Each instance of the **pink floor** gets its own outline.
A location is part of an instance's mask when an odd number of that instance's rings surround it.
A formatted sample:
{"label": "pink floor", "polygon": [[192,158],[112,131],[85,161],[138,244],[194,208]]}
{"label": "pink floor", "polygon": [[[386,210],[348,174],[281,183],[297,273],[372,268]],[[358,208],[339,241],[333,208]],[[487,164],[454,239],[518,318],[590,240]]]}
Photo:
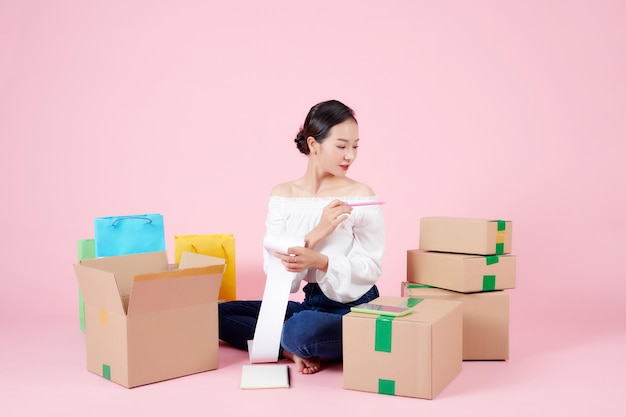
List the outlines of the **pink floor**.
{"label": "pink floor", "polygon": [[247,354],[225,346],[220,347],[219,369],[129,390],[85,371],[84,335],[80,331],[75,317],[17,321],[3,324],[0,352],[4,358],[0,372],[0,417],[32,416],[241,416],[245,415],[276,416],[334,416],[338,415],[385,416],[397,412],[428,416],[476,415],[487,416],[534,416],[543,415],[580,416],[624,416],[626,387],[626,316],[618,296],[590,304],[586,298],[569,295],[555,307],[553,295],[544,294],[532,300],[521,299],[511,291],[511,360],[488,362],[464,362],[462,372],[433,400],[397,397],[342,389],[342,369],[338,364],[313,375],[301,375],[293,372],[291,389],[243,391],[239,387],[241,368],[247,361]]}

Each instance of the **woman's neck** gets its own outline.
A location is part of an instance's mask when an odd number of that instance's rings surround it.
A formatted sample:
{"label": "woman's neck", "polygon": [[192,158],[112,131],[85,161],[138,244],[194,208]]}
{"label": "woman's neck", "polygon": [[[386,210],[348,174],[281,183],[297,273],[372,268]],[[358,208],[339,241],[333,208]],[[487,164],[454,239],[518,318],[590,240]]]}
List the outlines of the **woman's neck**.
{"label": "woman's neck", "polygon": [[307,172],[304,176],[298,179],[293,182],[294,190],[294,194],[304,197],[318,197],[337,196],[342,195],[343,190],[350,184],[354,182],[346,177],[339,177],[329,174],[319,175],[315,173]]}

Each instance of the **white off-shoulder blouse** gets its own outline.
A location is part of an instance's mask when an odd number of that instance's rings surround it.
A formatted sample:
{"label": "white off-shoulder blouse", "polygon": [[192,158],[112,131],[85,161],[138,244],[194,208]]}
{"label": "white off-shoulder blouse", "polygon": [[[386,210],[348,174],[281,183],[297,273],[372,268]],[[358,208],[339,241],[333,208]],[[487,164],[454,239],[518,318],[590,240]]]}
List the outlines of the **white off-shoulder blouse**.
{"label": "white off-shoulder blouse", "polygon": [[[383,213],[379,205],[353,207],[352,213],[336,229],[332,234],[317,244],[315,250],[329,257],[327,272],[312,269],[295,274],[291,287],[291,293],[297,292],[302,282],[317,283],[327,297],[337,302],[346,303],[356,300],[364,294],[377,282],[382,272],[382,260],[385,249],[385,234]],[[322,197],[291,197],[269,196],[264,241],[286,235],[304,238],[318,223],[324,207],[335,199],[351,203],[377,201],[376,196]],[[264,268],[267,275],[269,253],[264,248]]]}

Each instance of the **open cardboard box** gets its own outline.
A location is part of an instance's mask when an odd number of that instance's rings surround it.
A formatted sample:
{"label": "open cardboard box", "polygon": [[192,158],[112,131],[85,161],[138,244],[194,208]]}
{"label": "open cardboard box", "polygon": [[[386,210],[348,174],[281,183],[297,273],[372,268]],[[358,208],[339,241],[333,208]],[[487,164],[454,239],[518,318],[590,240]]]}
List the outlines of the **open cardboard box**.
{"label": "open cardboard box", "polygon": [[185,252],[178,267],[169,266],[166,252],[151,252],[138,254],[87,259],[73,265],[84,300],[85,305],[87,369],[125,387],[130,388],[214,369],[218,367],[218,345],[217,301],[225,264],[224,259]]}

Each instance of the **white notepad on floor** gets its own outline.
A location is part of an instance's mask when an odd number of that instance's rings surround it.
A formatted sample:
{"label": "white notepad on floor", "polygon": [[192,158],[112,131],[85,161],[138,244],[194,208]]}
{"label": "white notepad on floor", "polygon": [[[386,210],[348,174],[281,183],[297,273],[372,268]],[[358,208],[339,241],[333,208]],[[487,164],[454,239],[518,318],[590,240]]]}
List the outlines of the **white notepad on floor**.
{"label": "white notepad on floor", "polygon": [[289,365],[275,364],[270,365],[262,364],[257,364],[253,365],[243,365],[242,369],[241,386],[242,389],[255,389],[278,388],[289,388],[290,384],[289,369]]}

